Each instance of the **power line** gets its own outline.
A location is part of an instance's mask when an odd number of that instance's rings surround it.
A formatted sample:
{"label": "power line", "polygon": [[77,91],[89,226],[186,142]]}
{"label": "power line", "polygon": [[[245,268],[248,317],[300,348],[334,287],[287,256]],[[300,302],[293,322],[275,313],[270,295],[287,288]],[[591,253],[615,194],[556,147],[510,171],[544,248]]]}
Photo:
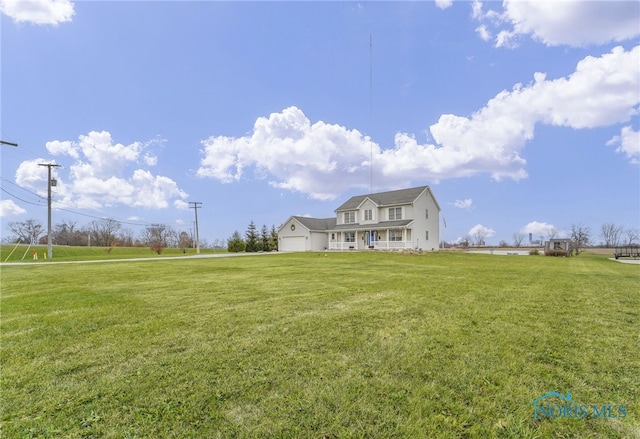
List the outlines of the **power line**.
{"label": "power line", "polygon": [[142,226],[146,227],[151,226],[155,223],[139,223],[128,221],[120,220],[116,218],[109,218],[109,217],[93,215],[72,210],[64,208],[57,208],[55,209],[86,217],[102,220],[107,219],[112,219],[117,222],[123,224],[138,226]]}
{"label": "power line", "polygon": [[3,178],[1,180],[12,185],[19,189],[20,189],[32,195],[33,195],[39,199],[44,201],[46,198],[32,191],[13,182],[7,179]]}
{"label": "power line", "polygon": [[6,193],[12,197],[21,201],[25,203],[37,206],[44,207],[43,205],[36,203],[28,201],[19,197],[14,194],[13,194],[5,189],[0,187],[0,191],[1,190]]}
{"label": "power line", "polygon": [[[100,216],[93,214],[86,213],[76,210],[60,207],[53,207],[53,209],[68,212],[77,215],[97,219],[103,219],[108,218],[103,215]],[[38,194],[7,179],[3,178],[1,180],[37,197],[41,201],[46,201],[46,198],[41,196]],[[29,204],[37,206],[44,207],[42,204],[40,204],[26,200],[12,193],[6,189],[0,187],[1,190],[16,199]],[[124,224],[138,226],[151,226],[153,223],[127,221],[114,218],[109,218]]]}
{"label": "power line", "polygon": [[[125,225],[144,227],[149,227],[158,222],[136,222],[128,220],[123,220],[108,216],[83,212],[79,210],[61,207],[52,207],[53,210],[67,212],[76,215],[100,220],[111,219]],[[27,200],[13,193],[5,188],[0,187],[0,190],[10,196],[24,203],[39,207],[45,207],[45,205],[35,202]],[[46,201],[46,198],[5,178],[0,178],[3,182],[8,183],[36,197],[41,202]]]}

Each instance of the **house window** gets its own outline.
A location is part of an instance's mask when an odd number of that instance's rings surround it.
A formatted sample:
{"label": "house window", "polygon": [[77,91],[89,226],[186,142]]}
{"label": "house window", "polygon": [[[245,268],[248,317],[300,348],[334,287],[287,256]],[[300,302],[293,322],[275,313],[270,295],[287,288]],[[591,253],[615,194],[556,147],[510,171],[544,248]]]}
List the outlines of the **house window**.
{"label": "house window", "polygon": [[345,232],[345,242],[355,242],[355,232]]}
{"label": "house window", "polygon": [[429,217],[429,213],[428,209],[425,209],[425,219],[428,219]]}
{"label": "house window", "polygon": [[364,219],[365,221],[369,221],[373,220],[372,211],[372,209],[368,209],[364,211]]}
{"label": "house window", "polygon": [[427,231],[425,231],[425,238],[428,242],[429,238],[429,232]]}
{"label": "house window", "polygon": [[403,230],[401,229],[394,229],[389,231],[389,241],[394,241],[398,242],[402,241]]}
{"label": "house window", "polygon": [[332,233],[331,236],[331,240],[335,240],[335,233]]}
{"label": "house window", "polygon": [[355,223],[355,212],[345,212],[344,215],[344,222],[345,224],[350,223]]}
{"label": "house window", "polygon": [[402,219],[402,209],[401,207],[397,207],[395,208],[389,208],[388,212],[389,218],[389,220],[398,220]]}

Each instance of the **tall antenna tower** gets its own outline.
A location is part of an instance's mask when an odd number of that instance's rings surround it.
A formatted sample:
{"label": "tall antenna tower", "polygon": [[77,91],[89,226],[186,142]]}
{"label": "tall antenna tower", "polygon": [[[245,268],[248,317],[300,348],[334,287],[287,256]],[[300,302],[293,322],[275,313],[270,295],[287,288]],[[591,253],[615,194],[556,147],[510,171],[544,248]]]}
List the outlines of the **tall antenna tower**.
{"label": "tall antenna tower", "polygon": [[373,106],[372,93],[373,89],[372,82],[372,35],[370,34],[370,81],[369,87],[370,107],[370,116],[369,114],[370,122],[370,134],[369,138],[370,148],[370,193],[373,193],[373,146],[371,138],[372,135],[371,132],[373,125]]}

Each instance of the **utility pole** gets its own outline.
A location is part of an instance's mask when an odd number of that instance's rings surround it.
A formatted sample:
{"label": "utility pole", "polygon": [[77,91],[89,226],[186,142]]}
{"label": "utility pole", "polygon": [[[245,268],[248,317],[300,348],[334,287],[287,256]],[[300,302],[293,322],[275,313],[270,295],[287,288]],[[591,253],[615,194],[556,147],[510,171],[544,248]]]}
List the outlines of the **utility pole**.
{"label": "utility pole", "polygon": [[51,228],[52,224],[51,217],[51,203],[52,195],[51,190],[52,184],[55,185],[58,183],[54,180],[52,180],[52,167],[59,167],[62,165],[53,164],[39,164],[39,166],[46,166],[48,169],[48,228],[47,237],[48,255],[48,259],[52,259],[52,239]]}
{"label": "utility pole", "polygon": [[200,206],[198,205],[202,205],[202,202],[189,202],[189,206],[190,208],[194,208],[195,214],[195,233],[196,249],[196,253],[200,255],[199,239],[198,224],[198,220],[197,211]]}

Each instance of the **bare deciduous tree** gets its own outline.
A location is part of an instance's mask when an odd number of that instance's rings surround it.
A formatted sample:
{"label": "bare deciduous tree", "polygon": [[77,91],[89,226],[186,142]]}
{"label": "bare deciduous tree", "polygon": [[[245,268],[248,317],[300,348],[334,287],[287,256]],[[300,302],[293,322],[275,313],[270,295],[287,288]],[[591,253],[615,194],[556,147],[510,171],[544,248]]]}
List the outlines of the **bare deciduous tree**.
{"label": "bare deciduous tree", "polygon": [[153,250],[160,254],[164,248],[168,247],[177,246],[178,243],[177,238],[177,234],[171,227],[161,224],[157,224],[145,228],[140,235],[141,242],[148,246]]}
{"label": "bare deciduous tree", "polygon": [[514,247],[518,248],[521,247],[524,240],[526,236],[524,233],[514,233],[513,236]]}
{"label": "bare deciduous tree", "polygon": [[577,225],[573,224],[571,227],[571,235],[572,247],[578,256],[585,246],[589,245],[591,238],[591,232],[590,228],[582,225]]}
{"label": "bare deciduous tree", "polygon": [[95,220],[90,223],[88,227],[89,235],[91,239],[91,245],[97,246],[112,247],[117,243],[117,234],[121,227],[121,223],[112,219],[107,218],[100,220]]}
{"label": "bare deciduous tree", "polygon": [[489,235],[488,230],[482,227],[478,227],[473,234],[474,241],[476,246],[484,246],[486,243],[486,239]]}
{"label": "bare deciduous tree", "polygon": [[128,228],[124,228],[119,231],[118,236],[118,240],[119,246],[130,247],[134,245],[134,231]]}
{"label": "bare deciduous tree", "polygon": [[87,244],[86,231],[77,227],[77,222],[71,221],[64,221],[55,225],[53,229],[52,235],[53,242],[58,245],[79,246]]}
{"label": "bare deciduous tree", "polygon": [[640,238],[640,234],[637,229],[630,228],[632,229],[627,229],[624,231],[625,237],[625,241],[626,245],[631,245],[637,243],[637,242]]}
{"label": "bare deciduous tree", "polygon": [[37,244],[41,236],[45,233],[43,225],[39,221],[32,219],[18,222],[12,222],[8,223],[9,230],[17,236],[21,243]]}
{"label": "bare deciduous tree", "polygon": [[186,253],[187,249],[190,248],[194,247],[194,242],[190,235],[185,231],[182,231],[179,235],[179,248],[182,249],[183,253]]}
{"label": "bare deciduous tree", "polygon": [[619,244],[620,240],[623,230],[622,226],[617,226],[612,223],[606,223],[601,226],[601,236],[604,242],[605,247],[610,248],[615,247]]}

